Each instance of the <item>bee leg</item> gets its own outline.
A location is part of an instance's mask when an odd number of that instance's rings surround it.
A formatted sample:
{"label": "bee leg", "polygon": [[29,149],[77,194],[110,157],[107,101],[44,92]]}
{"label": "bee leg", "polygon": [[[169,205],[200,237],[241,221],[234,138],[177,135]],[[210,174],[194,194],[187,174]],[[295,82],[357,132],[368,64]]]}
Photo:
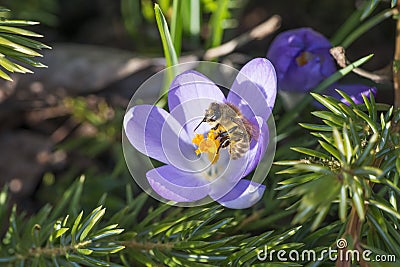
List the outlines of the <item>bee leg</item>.
{"label": "bee leg", "polygon": [[228,132],[224,131],[223,132],[219,132],[218,134],[218,138],[221,138],[221,141],[223,138],[227,138],[229,134]]}
{"label": "bee leg", "polygon": [[215,127],[211,128],[211,129],[215,131],[216,130],[219,128],[220,124],[218,123]]}
{"label": "bee leg", "polygon": [[216,154],[218,154],[220,149],[223,148],[227,147],[230,143],[230,141],[229,136],[225,135],[227,136],[222,137],[220,141],[219,148],[218,146]]}

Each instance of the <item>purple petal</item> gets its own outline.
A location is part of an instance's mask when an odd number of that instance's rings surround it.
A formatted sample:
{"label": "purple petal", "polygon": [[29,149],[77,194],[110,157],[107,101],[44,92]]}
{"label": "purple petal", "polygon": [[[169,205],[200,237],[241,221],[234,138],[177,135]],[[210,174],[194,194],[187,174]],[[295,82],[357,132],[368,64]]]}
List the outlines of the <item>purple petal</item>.
{"label": "purple petal", "polygon": [[[278,78],[279,89],[289,91],[305,92],[310,90],[331,74],[336,71],[336,66],[334,60],[329,52],[331,45],[328,39],[319,33],[309,28],[301,28],[284,32],[278,35],[270,46],[267,56],[275,66]],[[306,54],[307,59],[304,65],[298,65],[297,58]]]}
{"label": "purple petal", "polygon": [[247,167],[253,159],[250,158],[248,154],[235,160],[232,160],[227,150],[225,149],[220,152],[220,158],[215,165],[209,169],[204,173],[210,173],[213,167],[217,169],[217,176],[214,176],[210,185],[210,191],[209,195],[214,199],[218,199],[222,197],[232,190],[237,184],[245,175]]}
{"label": "purple petal", "polygon": [[227,100],[239,107],[245,117],[250,118],[255,116],[259,116],[267,120],[275,103],[276,94],[277,90],[276,86],[277,82],[276,74],[273,66],[270,61],[264,58],[256,58],[247,63],[240,71],[234,82],[228,95]]}
{"label": "purple petal", "polygon": [[248,180],[242,179],[230,192],[221,198],[215,200],[222,205],[229,208],[236,209],[243,209],[251,207],[261,199],[265,190],[265,186]]}
{"label": "purple petal", "polygon": [[167,200],[171,200],[177,202],[191,202],[199,200],[207,196],[209,192],[209,188],[208,181],[200,176],[192,173],[183,172],[169,165],[166,165],[155,169],[153,169],[147,172],[146,176],[151,186],[156,193]]}
{"label": "purple petal", "polygon": [[225,101],[225,97],[219,88],[210,80],[205,76],[193,70],[183,72],[182,74],[176,76],[171,85],[168,94],[168,100],[169,110],[180,123],[184,125],[196,118],[200,118],[200,122],[204,115],[206,110],[211,102],[218,102],[222,103]]}
{"label": "purple petal", "polygon": [[[268,145],[270,136],[269,135],[269,131],[267,122],[265,121],[260,117],[255,117],[250,120],[250,122],[257,127],[259,133],[258,138],[258,140],[252,140],[250,146],[250,151],[249,149],[248,155],[250,159],[246,168],[244,175],[245,176],[251,172],[257,165],[264,156],[265,153]],[[272,158],[275,155],[271,155]]]}
{"label": "purple petal", "polygon": [[267,58],[272,62],[275,68],[279,82],[283,79],[290,65],[293,64],[293,60],[304,50],[304,45],[300,37],[292,33],[294,31],[287,31],[278,35],[274,40],[270,46],[267,54]]}
{"label": "purple petal", "polygon": [[334,89],[337,89],[344,92],[350,96],[353,101],[357,104],[363,104],[364,102],[362,95],[364,95],[368,98],[370,98],[371,91],[375,97],[378,90],[374,87],[368,86],[360,84],[356,84],[342,85],[336,84],[330,88],[326,91],[326,95],[327,94],[341,100],[341,101],[347,105],[351,104],[349,103],[338,94]]}
{"label": "purple petal", "polygon": [[[297,34],[301,35],[300,39],[301,38],[304,45],[306,47],[311,51],[317,49],[324,48],[328,48],[332,47],[331,43],[329,41],[325,36],[311,28],[300,28],[298,29],[297,30]],[[294,29],[293,32],[295,31]]]}
{"label": "purple petal", "polygon": [[294,64],[293,60],[300,55],[303,51],[309,51],[322,48],[330,48],[331,46],[329,40],[319,33],[310,28],[300,28],[298,29],[290,30],[283,32],[276,36],[274,40],[271,44],[268,51],[267,56],[271,61],[274,64],[279,80],[281,79],[288,69],[290,64]]}
{"label": "purple petal", "polygon": [[150,157],[167,164],[171,162],[175,163],[179,163],[182,168],[185,166],[185,155],[194,154],[194,148],[191,143],[191,139],[185,132],[180,130],[182,127],[169,113],[162,109],[151,105],[139,105],[130,109],[126,114],[124,118],[124,128],[127,138],[134,147],[142,153]]}
{"label": "purple petal", "polygon": [[279,83],[279,88],[283,90],[289,91],[300,92],[307,92],[319,84],[323,80],[328,77],[336,71],[336,67],[334,62],[330,54],[328,49],[324,51],[321,51],[317,54],[315,54],[315,57],[306,64],[302,66],[298,66],[297,63],[290,65],[284,79]]}

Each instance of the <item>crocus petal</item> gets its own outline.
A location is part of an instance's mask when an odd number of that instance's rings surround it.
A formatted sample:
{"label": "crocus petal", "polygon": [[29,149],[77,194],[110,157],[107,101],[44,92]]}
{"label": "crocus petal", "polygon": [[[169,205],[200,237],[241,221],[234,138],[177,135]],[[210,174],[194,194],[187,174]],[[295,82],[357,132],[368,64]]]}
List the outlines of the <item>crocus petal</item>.
{"label": "crocus petal", "polygon": [[203,178],[199,175],[191,173],[183,172],[170,165],[167,165],[151,170],[147,172],[146,176],[153,190],[163,198],[177,202],[191,202],[199,200],[207,196],[209,192],[209,186],[207,180]]}
{"label": "crocus petal", "polygon": [[[167,164],[173,160],[173,162],[180,162],[182,158],[182,154],[188,154],[193,153],[194,149],[189,136],[183,131],[179,131],[182,127],[169,113],[162,109],[151,105],[138,105],[130,109],[126,114],[124,118],[124,127],[127,138],[134,147],[142,153],[150,157]],[[163,142],[163,140],[169,140],[169,142]],[[175,153],[180,150],[183,153]]]}
{"label": "crocus petal", "polygon": [[345,85],[335,84],[335,85],[329,88],[325,93],[326,94],[332,96],[336,98],[341,99],[342,102],[348,105],[350,104],[338,94],[334,89],[337,89],[344,92],[350,96],[353,101],[357,104],[363,104],[364,102],[362,95],[364,95],[368,98],[370,98],[371,91],[375,97],[378,90],[374,87],[360,84],[353,84]]}
{"label": "crocus petal", "polygon": [[274,40],[271,44],[268,51],[267,56],[271,61],[273,63],[276,70],[279,81],[283,79],[290,65],[293,64],[293,60],[304,50],[305,46],[303,41],[300,35],[293,30],[283,32],[276,36]]}
{"label": "crocus petal", "polygon": [[168,105],[171,113],[183,126],[195,118],[200,118],[200,122],[204,115],[206,110],[211,102],[218,102],[222,103],[225,101],[225,97],[219,88],[213,82],[203,75],[198,72],[190,70],[176,76],[171,85],[168,94]]}
{"label": "crocus petal", "polygon": [[276,36],[274,40],[271,44],[268,51],[267,56],[275,66],[278,76],[279,80],[281,80],[291,64],[293,64],[295,58],[305,51],[310,51],[321,48],[325,48],[328,49],[332,47],[328,39],[321,34],[317,32],[310,28],[300,28],[283,32]]}
{"label": "crocus petal", "polygon": [[292,64],[289,68],[286,74],[284,79],[278,84],[282,90],[298,92],[307,92],[316,86],[324,79],[328,77],[336,71],[336,67],[330,54],[328,49],[324,51],[321,51],[311,60],[306,64],[302,66],[297,66],[297,64]]}
{"label": "crocus petal", "polygon": [[273,66],[270,61],[264,58],[256,58],[247,63],[240,71],[234,82],[228,95],[227,100],[239,107],[244,116],[248,118],[255,116],[260,116],[266,120],[267,120],[274,105],[277,91],[277,77]]}
{"label": "crocus petal", "polygon": [[331,47],[329,40],[319,33],[309,28],[301,28],[284,32],[278,35],[274,40],[270,46],[267,56],[275,66],[278,78],[278,85],[280,90],[296,92],[306,92],[318,85],[321,81],[336,71],[335,61],[328,51]]}
{"label": "crocus petal", "polygon": [[229,154],[227,150],[220,151],[220,158],[217,163],[210,168],[217,168],[218,176],[213,179],[210,185],[210,191],[209,195],[214,199],[218,199],[222,197],[232,190],[237,184],[245,175],[246,169],[251,160],[248,154],[235,160],[230,159]]}
{"label": "crocus petal", "polygon": [[222,205],[229,208],[236,209],[244,209],[250,207],[259,201],[262,197],[265,190],[265,186],[245,179],[242,179],[230,192],[221,198],[215,200]]}
{"label": "crocus petal", "polygon": [[[248,152],[249,161],[245,172],[243,176],[245,176],[251,172],[257,165],[259,162],[263,157],[266,151],[269,141],[270,136],[267,122],[262,119],[262,118],[257,116],[250,119],[250,123],[257,127],[259,133],[258,138],[258,140],[252,140],[250,145],[250,149]],[[273,155],[270,156],[273,157]]]}

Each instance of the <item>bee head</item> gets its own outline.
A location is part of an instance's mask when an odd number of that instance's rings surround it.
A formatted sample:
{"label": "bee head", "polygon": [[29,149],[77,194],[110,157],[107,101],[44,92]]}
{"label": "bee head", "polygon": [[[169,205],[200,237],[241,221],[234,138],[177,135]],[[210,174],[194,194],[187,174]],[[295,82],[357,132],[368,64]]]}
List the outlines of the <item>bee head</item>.
{"label": "bee head", "polygon": [[218,103],[214,102],[213,103],[212,102],[207,110],[206,110],[204,119],[203,120],[204,122],[208,122],[210,125],[215,126],[217,125],[217,121],[220,119],[221,115],[220,106]]}
{"label": "bee head", "polygon": [[207,110],[206,109],[205,115],[203,119],[199,124],[194,130],[195,131],[201,124],[201,123],[205,122],[209,123],[213,127],[217,125],[218,123],[217,121],[220,119],[221,115],[220,107],[218,103],[214,102],[213,103],[212,102]]}

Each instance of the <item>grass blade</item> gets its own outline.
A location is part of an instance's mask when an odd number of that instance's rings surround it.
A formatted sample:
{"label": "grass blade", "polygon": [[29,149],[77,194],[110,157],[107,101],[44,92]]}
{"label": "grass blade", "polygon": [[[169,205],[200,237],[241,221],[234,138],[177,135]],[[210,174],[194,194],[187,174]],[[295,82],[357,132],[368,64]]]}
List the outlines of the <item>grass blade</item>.
{"label": "grass blade", "polygon": [[[173,46],[174,46],[177,57],[179,57],[181,49],[182,37],[182,22],[183,24],[182,17],[182,1],[180,0],[174,0],[173,3],[171,21],[171,35]],[[192,1],[190,2],[194,2],[196,1]]]}
{"label": "grass blade", "polygon": [[173,43],[166,20],[158,4],[155,4],[155,7],[154,7],[157,24],[161,38],[162,43],[166,60],[166,64],[168,68],[174,65],[178,64],[178,60]]}

